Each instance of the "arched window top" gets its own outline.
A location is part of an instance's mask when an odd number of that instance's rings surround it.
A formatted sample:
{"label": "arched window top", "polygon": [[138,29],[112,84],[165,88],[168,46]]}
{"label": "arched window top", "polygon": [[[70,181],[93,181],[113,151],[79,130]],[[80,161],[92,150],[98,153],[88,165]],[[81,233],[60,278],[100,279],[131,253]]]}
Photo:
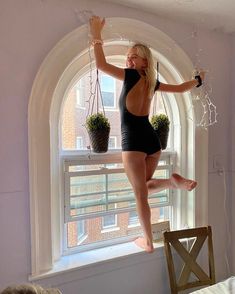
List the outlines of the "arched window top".
{"label": "arched window top", "polygon": [[[83,25],[69,34],[55,46],[45,59],[40,68],[34,82],[29,103],[29,166],[31,225],[32,251],[32,275],[35,276],[52,268],[54,261],[61,256],[60,235],[60,203],[57,198],[60,193],[58,182],[61,176],[58,167],[59,147],[58,125],[62,102],[72,84],[77,80],[77,76],[86,71],[89,64],[89,53],[87,48],[88,34],[88,27]],[[179,47],[165,34],[156,28],[145,23],[133,19],[117,18],[109,18],[106,23],[112,24],[112,29],[104,30],[105,49],[106,55],[118,60],[125,52],[130,40],[140,40],[151,47],[157,60],[161,62],[161,74],[164,79],[171,83],[187,80],[191,75],[193,68],[192,63],[183,50]],[[193,119],[194,115],[191,96],[188,92],[176,101],[180,113],[181,123],[187,125],[188,135],[185,139],[189,142],[182,142],[185,146],[185,157],[182,161],[186,167],[184,174],[194,178],[194,162],[200,162],[202,157],[202,141],[207,142],[207,136],[204,131],[198,129],[195,136]],[[198,202],[196,206],[196,211],[200,216],[200,224],[206,220],[207,215],[206,211],[207,203],[197,196]],[[204,183],[207,176],[206,164],[204,169],[201,165],[196,172],[197,180]],[[206,190],[205,185],[198,189],[197,193],[202,195]],[[189,206],[194,208],[194,200],[193,196],[188,199]],[[200,138],[200,145],[195,150],[194,139]],[[187,120],[185,113],[190,110],[192,121]],[[174,50],[166,50],[166,48],[174,48]]]}
{"label": "arched window top", "polygon": [[[60,118],[62,122],[61,129],[61,151],[66,150],[86,150],[90,144],[87,131],[85,127],[85,122],[88,115],[103,111],[102,104],[104,107],[105,114],[111,123],[111,130],[110,136],[114,135],[112,131],[115,131],[115,135],[118,140],[112,149],[120,149],[121,147],[120,131],[117,126],[120,126],[119,116],[118,101],[122,86],[122,81],[117,80],[96,69],[91,56],[91,52],[88,52],[89,56],[89,63],[83,68],[79,68],[80,63],[77,63],[78,70],[75,76],[69,70],[64,73],[64,77],[71,76],[71,81],[64,90],[65,95],[61,96],[59,92],[58,97],[64,101],[61,101],[61,116]],[[174,125],[181,125],[179,111],[174,95],[169,93],[164,93],[157,91],[152,99],[149,118],[151,119],[152,115],[162,113],[167,114],[171,122],[170,127],[170,134],[168,142],[168,147],[172,150],[174,149],[172,135]],[[125,67],[125,55],[120,55],[119,46],[115,46],[117,55],[106,56],[110,63],[121,67]],[[95,86],[98,78],[102,95],[97,94],[94,96]],[[167,83],[160,73],[158,76],[161,82]],[[66,82],[64,83],[62,78],[60,82],[66,86]],[[76,142],[76,136],[79,136],[79,142]],[[58,88],[60,92],[62,90]]]}

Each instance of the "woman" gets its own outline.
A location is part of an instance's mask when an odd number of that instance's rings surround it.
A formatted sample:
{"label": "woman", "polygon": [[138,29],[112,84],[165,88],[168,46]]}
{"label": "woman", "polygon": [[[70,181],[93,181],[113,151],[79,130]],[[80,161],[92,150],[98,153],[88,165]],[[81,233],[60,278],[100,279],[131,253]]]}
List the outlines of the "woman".
{"label": "woman", "polygon": [[178,85],[170,85],[161,83],[156,80],[153,60],[151,52],[148,47],[142,44],[136,44],[127,51],[126,69],[117,67],[111,64],[107,63],[102,47],[103,43],[101,35],[106,20],[94,15],[90,20],[90,29],[97,68],[113,77],[124,81],[119,103],[121,119],[122,147],[122,158],[125,171],[135,193],[138,214],[144,237],[140,237],[135,240],[136,245],[142,248],[147,252],[151,253],[154,249],[151,225],[151,217],[150,208],[148,202],[148,195],[166,189],[180,189],[190,191],[196,187],[197,183],[192,180],[186,179],[177,174],[173,174],[169,179],[160,180],[152,179],[153,174],[158,164],[161,153],[160,143],[158,138],[149,122],[148,117],[150,109],[151,99],[156,90],[170,92],[184,92],[201,85],[204,78],[204,72],[202,72],[192,80]]}

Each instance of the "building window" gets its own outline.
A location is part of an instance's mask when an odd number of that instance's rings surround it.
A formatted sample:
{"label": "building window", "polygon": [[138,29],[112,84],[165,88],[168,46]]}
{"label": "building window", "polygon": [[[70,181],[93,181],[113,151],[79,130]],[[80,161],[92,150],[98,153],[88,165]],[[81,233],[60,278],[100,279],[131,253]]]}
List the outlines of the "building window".
{"label": "building window", "polygon": [[129,226],[135,226],[139,225],[139,220],[138,215],[136,211],[133,211],[129,212]]}
{"label": "building window", "polygon": [[160,213],[159,211],[160,215],[159,216],[160,219],[164,219],[165,217],[164,209],[165,211],[164,207],[160,207],[159,209]]}
{"label": "building window", "polygon": [[104,216],[103,219],[103,229],[104,229],[116,226],[117,224],[117,216],[115,214],[111,214],[111,215]]}
{"label": "building window", "polygon": [[108,149],[116,149],[117,147],[117,137],[115,136],[110,136],[109,138]]}
{"label": "building window", "polygon": [[[103,230],[112,228],[117,227],[117,214],[109,214],[105,216],[102,219],[102,224]],[[113,204],[113,209],[115,210],[117,206],[116,203],[114,206]]]}
{"label": "building window", "polygon": [[80,107],[84,108],[85,106],[86,95],[87,93],[85,85],[85,78],[81,78],[77,83],[75,86],[76,99],[76,103],[78,107]]}
{"label": "building window", "polygon": [[104,74],[102,74],[101,77],[101,90],[103,102],[105,108],[114,108],[116,107],[115,102],[115,96],[116,98],[115,91],[115,80],[114,78]]}
{"label": "building window", "polygon": [[83,138],[81,137],[77,137],[76,140],[76,149],[79,150],[83,150],[84,148],[83,142]]}
{"label": "building window", "polygon": [[[60,143],[64,141],[68,129],[66,128],[62,136],[58,128],[61,124],[61,108],[67,98],[63,96],[68,90],[71,81],[74,85],[74,79],[88,70],[89,51],[86,46],[83,30],[79,30],[75,33],[71,34],[59,43],[47,57],[46,61],[42,65],[35,80],[29,103],[29,161],[31,213],[32,273],[34,277],[54,266],[55,261],[60,259],[63,250],[61,236],[65,239],[62,233],[63,228],[64,206],[63,199],[71,199],[65,193],[61,176],[65,177],[66,173],[63,169],[64,165],[72,159],[70,165],[79,167],[74,172],[86,170],[80,152],[76,150],[76,138],[79,133],[78,126],[84,129],[85,115],[81,113],[76,121],[74,129],[70,129],[69,136],[75,140],[72,144],[59,149]],[[176,154],[173,164],[185,176],[191,178],[197,178],[200,184],[197,189],[188,196],[186,190],[180,193],[176,192],[169,203],[168,210],[169,218],[172,218],[172,228],[179,228],[187,223],[191,226],[203,224],[207,218],[207,185],[204,179],[208,173],[207,160],[204,159],[207,136],[202,129],[196,128],[197,137],[195,134],[195,123],[200,117],[191,106],[193,98],[190,93],[185,93],[181,99],[175,99],[175,95],[167,93],[169,115],[171,119],[171,127],[174,132],[175,136],[171,136],[170,144],[168,150],[163,152],[161,159]],[[148,30],[145,23],[136,23],[132,28],[138,27],[137,34],[144,36],[145,41],[152,40],[150,45],[155,54],[164,65],[164,82],[172,81],[183,82],[182,76],[190,75],[192,68],[190,60],[185,60],[185,54],[181,48],[176,45],[177,55],[173,56],[167,51],[162,52],[162,48],[176,46],[170,38],[165,38],[161,31],[155,30],[158,42],[151,39],[152,31]],[[119,40],[107,45],[112,52],[109,57],[109,61],[113,63],[123,63],[125,59],[126,47],[130,44],[125,40]],[[93,215],[92,226],[95,222],[100,228],[102,221]],[[86,158],[97,159],[91,153],[83,151]],[[128,220],[128,210],[121,212]],[[124,32],[127,22],[120,23]],[[118,137],[116,148],[120,148],[120,137]],[[100,171],[105,172],[105,167],[99,166]],[[84,135],[85,145],[89,145],[87,139]],[[117,124],[113,124],[110,128],[114,130]],[[78,43],[77,38],[85,41]],[[132,210],[134,206],[130,205],[128,209]],[[74,93],[72,99],[76,101]],[[113,162],[110,158],[107,163]],[[196,167],[195,162],[200,162]],[[117,135],[116,129],[113,135]],[[81,216],[85,220],[86,216]],[[112,114],[116,115],[114,110]],[[111,35],[107,36],[112,39]]]}

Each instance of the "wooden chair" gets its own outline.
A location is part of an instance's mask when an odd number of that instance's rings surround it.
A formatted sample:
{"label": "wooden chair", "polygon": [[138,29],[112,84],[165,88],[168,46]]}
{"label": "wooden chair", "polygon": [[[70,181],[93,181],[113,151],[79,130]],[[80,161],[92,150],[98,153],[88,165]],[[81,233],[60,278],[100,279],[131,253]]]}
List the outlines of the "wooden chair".
{"label": "wooden chair", "polygon": [[[215,276],[214,259],[211,227],[210,226],[206,227],[197,228],[181,230],[176,231],[164,232],[164,245],[168,268],[171,291],[172,294],[177,294],[181,291],[187,289],[201,286],[206,285],[210,285],[215,284]],[[208,270],[208,275],[196,260],[207,238],[207,248],[209,265]],[[172,249],[174,248],[178,255],[182,258],[183,262],[181,272],[178,279],[176,277],[175,266],[172,254]],[[180,239],[188,239],[187,243],[193,243],[191,247],[187,250],[185,246],[180,241]],[[191,282],[190,275],[191,273],[194,273],[196,280]],[[187,238],[194,238],[194,242],[193,239]]]}

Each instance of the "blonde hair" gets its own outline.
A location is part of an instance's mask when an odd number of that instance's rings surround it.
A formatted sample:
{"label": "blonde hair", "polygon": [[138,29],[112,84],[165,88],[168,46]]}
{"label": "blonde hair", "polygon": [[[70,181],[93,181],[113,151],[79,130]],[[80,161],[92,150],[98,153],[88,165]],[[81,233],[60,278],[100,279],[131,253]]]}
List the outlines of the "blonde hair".
{"label": "blonde hair", "polygon": [[145,45],[140,43],[137,43],[133,45],[132,48],[135,48],[137,51],[138,56],[139,56],[142,58],[146,59],[147,63],[147,67],[144,69],[146,77],[147,84],[148,86],[148,90],[151,98],[152,98],[156,84],[156,78],[154,62],[151,50]]}
{"label": "blonde hair", "polygon": [[30,284],[20,284],[22,285],[13,286],[9,286],[2,291],[1,290],[0,294],[61,294],[60,290],[55,288],[53,288],[43,289],[40,285]]}

